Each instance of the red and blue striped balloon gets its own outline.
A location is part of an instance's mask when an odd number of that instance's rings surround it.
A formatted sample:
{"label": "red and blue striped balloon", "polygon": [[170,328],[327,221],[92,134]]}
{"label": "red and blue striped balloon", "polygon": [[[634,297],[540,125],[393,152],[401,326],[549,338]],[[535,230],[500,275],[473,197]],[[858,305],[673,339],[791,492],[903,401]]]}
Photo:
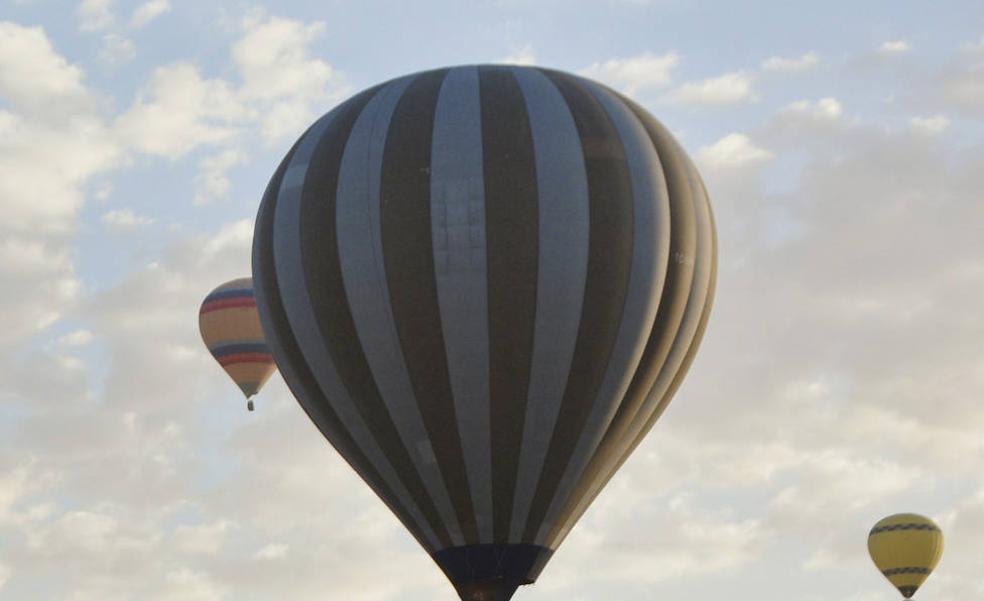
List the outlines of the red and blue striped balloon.
{"label": "red and blue striped balloon", "polygon": [[[248,399],[256,394],[276,369],[276,365],[265,340],[256,307],[251,278],[240,278],[222,284],[206,296],[199,311],[199,324],[202,337],[209,351]],[[252,411],[252,401],[249,405]]]}

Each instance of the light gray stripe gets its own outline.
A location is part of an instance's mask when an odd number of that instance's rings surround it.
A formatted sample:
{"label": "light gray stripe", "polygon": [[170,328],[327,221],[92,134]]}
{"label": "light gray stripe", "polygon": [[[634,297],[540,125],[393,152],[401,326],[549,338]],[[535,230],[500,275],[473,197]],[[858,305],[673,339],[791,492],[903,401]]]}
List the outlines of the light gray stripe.
{"label": "light gray stripe", "polygon": [[509,542],[517,543],[521,541],[565,390],[575,347],[585,287],[588,251],[589,219],[587,179],[580,139],[571,113],[562,95],[544,73],[530,69],[511,69],[524,95],[533,140],[539,200],[538,258],[536,315],[528,397],[511,521]]}
{"label": "light gray stripe", "polygon": [[617,131],[625,152],[633,193],[633,252],[625,303],[615,343],[597,397],[540,528],[535,543],[543,544],[559,514],[570,502],[569,496],[603,437],[630,384],[651,332],[664,282],[669,251],[669,203],[659,158],[644,128],[628,107],[591,81],[579,80],[580,85],[588,89],[605,110]]}
{"label": "light gray stripe", "polygon": [[626,431],[624,448],[617,460],[607,470],[605,477],[598,478],[583,497],[567,522],[558,532],[550,544],[559,545],[579,518],[631,452],[635,449],[645,434],[645,427],[652,417],[662,412],[671,399],[667,392],[675,379],[698,332],[702,316],[708,301],[708,293],[713,272],[714,234],[709,201],[694,167],[686,154],[665,129],[661,129],[663,146],[661,152],[674,154],[673,162],[686,169],[689,187],[687,194],[694,204],[697,238],[694,257],[679,257],[680,261],[695,261],[695,268],[686,307],[673,343],[659,374],[642,407]]}
{"label": "light gray stripe", "polygon": [[431,215],[436,283],[450,382],[480,543],[493,543],[493,523],[490,407],[486,232],[481,120],[478,71],[474,66],[451,69],[443,81],[435,112],[431,157]]}
{"label": "light gray stripe", "polygon": [[286,314],[298,344],[324,395],[356,443],[412,517],[416,526],[433,549],[438,548],[438,540],[410,494],[381,450],[364,422],[339,375],[319,330],[302,270],[299,225],[301,193],[309,161],[319,139],[336,113],[330,113],[317,122],[298,146],[282,181],[274,218],[273,245],[278,284]]}
{"label": "light gray stripe", "polygon": [[413,76],[392,82],[375,96],[356,120],[342,157],[337,188],[336,229],[340,265],[347,299],[357,334],[381,397],[420,477],[454,543],[464,545],[464,540],[415,397],[400,345],[391,306],[382,254],[379,214],[379,185],[383,152],[386,136],[395,107]]}

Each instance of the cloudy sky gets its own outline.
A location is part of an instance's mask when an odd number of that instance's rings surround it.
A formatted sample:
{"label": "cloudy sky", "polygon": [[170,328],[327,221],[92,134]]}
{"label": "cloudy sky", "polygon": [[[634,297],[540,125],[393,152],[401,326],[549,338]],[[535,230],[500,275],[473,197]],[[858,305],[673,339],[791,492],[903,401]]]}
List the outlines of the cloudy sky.
{"label": "cloudy sky", "polygon": [[0,424],[0,600],[140,601],[301,600],[429,601],[454,598],[438,569],[326,443],[275,375],[251,415],[197,337],[197,304],[215,284],[249,273],[252,224],[261,190],[288,146],[314,118],[356,91],[393,76],[434,66],[491,61],[541,64],[588,75],[633,95],[675,133],[703,172],[717,216],[721,254],[717,300],[701,351],[682,389],[653,432],[572,533],[534,587],[521,588],[517,601],[878,601],[896,596],[867,558],[866,531],[881,516],[901,511],[925,513],[940,522],[948,541],[942,563],[918,595],[925,600],[963,601],[984,596],[984,4],[976,0],[833,2],[629,0],[352,1],[0,0]]}

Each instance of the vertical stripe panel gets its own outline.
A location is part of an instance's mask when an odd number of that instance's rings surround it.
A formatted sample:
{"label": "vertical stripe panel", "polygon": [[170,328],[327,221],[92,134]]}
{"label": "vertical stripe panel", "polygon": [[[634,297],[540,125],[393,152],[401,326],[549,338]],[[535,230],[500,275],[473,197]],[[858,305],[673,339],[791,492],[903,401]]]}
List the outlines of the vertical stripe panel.
{"label": "vertical stripe panel", "polygon": [[424,548],[436,548],[438,542],[432,531],[423,521],[419,513],[406,505],[355,442],[323,395],[291,331],[278,286],[273,247],[273,228],[278,195],[284,175],[300,140],[287,155],[271,180],[259,209],[255,229],[253,255],[254,292],[268,343],[286,382],[306,413],[328,440],[404,524],[417,526],[410,531]]}
{"label": "vertical stripe panel", "polygon": [[398,437],[388,442],[391,447],[403,443],[398,452],[404,466],[413,465],[449,533],[452,545],[463,545],[463,538],[438,466],[434,460],[427,434],[404,362],[390,305],[380,246],[379,213],[379,187],[382,153],[392,114],[399,99],[413,77],[394,81],[376,95],[356,121],[342,157],[337,190],[337,226],[338,252],[345,292],[359,342],[378,389],[378,396],[391,417]]}
{"label": "vertical stripe panel", "polygon": [[[626,146],[637,202],[641,197],[654,205],[657,220],[654,266],[660,271],[656,288],[659,292],[660,302],[643,351],[630,384],[602,439],[569,498],[563,514],[554,523],[554,530],[567,522],[570,514],[584,499],[599,479],[607,480],[608,471],[619,458],[630,441],[625,433],[633,417],[639,411],[674,337],[665,324],[671,323],[674,331],[685,306],[686,290],[680,287],[669,259],[673,236],[687,230],[681,226],[679,215],[672,217],[670,195],[660,157],[643,125],[617,95],[606,88],[592,82],[588,84],[596,98],[604,104],[609,115],[615,122]],[[677,315],[676,319],[667,319],[667,315]]]}
{"label": "vertical stripe panel", "polygon": [[672,317],[673,325],[667,330],[660,330],[660,318],[653,333],[673,337],[662,360],[658,365],[658,374],[653,385],[646,393],[643,405],[621,432],[613,459],[590,485],[576,507],[551,536],[551,544],[559,545],[577,520],[638,445],[663,411],[682,380],[696,352],[710,309],[713,281],[716,272],[715,235],[708,202],[701,183],[684,151],[661,125],[630,101],[626,101],[645,127],[663,163],[672,199],[674,237],[671,243],[671,271],[679,280],[667,311]]}
{"label": "vertical stripe panel", "polygon": [[490,430],[489,353],[486,246],[485,241],[485,205],[482,168],[482,131],[478,70],[472,66],[452,69],[443,82],[435,110],[431,155],[430,185],[431,199],[431,228],[438,299],[450,380],[480,542],[491,543],[493,539],[492,471],[492,454]]}
{"label": "vertical stripe panel", "polygon": [[673,332],[674,338],[656,379],[641,409],[630,422],[629,440],[639,439],[639,433],[646,423],[653,421],[651,417],[658,404],[662,402],[671,383],[681,370],[684,359],[698,331],[698,326],[706,301],[711,272],[713,235],[707,201],[698,178],[695,180],[691,163],[682,148],[662,126],[635,106],[629,105],[639,116],[664,162],[672,166],[666,171],[674,183],[670,190],[679,203],[687,205],[686,216],[693,219],[694,238],[692,244],[675,249],[671,260],[681,266],[681,274],[688,280],[685,288],[687,292],[685,307]]}
{"label": "vertical stripe panel", "polygon": [[434,114],[438,94],[447,70],[422,73],[411,83],[397,105],[384,148],[380,189],[382,246],[391,304],[407,368],[433,449],[434,458],[441,470],[466,544],[478,543],[478,534],[450,384],[437,294],[430,212],[430,165]]}
{"label": "vertical stripe panel", "polygon": [[[420,506],[423,501],[418,493],[415,499],[399,476],[408,474],[395,470],[377,438],[367,424],[361,396],[358,402],[354,401],[343,381],[329,347],[332,332],[322,330],[336,325],[329,319],[340,310],[336,299],[319,295],[320,299],[329,303],[326,307],[319,303],[317,312],[310,296],[311,278],[331,277],[325,271],[329,266],[318,260],[316,269],[310,264],[315,258],[302,249],[304,234],[301,230],[302,225],[319,226],[321,234],[333,237],[325,222],[303,224],[301,216],[305,176],[319,178],[337,176],[337,164],[316,163],[323,171],[308,170],[311,157],[332,121],[341,118],[339,111],[316,124],[301,143],[288,168],[281,186],[275,217],[273,246],[281,295],[291,326],[304,357],[308,362],[325,398],[329,401],[350,434],[399,498],[402,504],[411,509],[416,527],[427,533],[426,538],[444,544],[447,538],[434,516],[425,516]],[[345,103],[340,109],[349,109],[344,116],[353,120],[370,96],[365,95],[360,104]],[[321,280],[313,283],[320,288]]]}
{"label": "vertical stripe panel", "polygon": [[565,76],[588,93],[601,105],[622,147],[630,181],[631,199],[631,228],[632,254],[628,285],[617,336],[599,393],[537,537],[537,543],[543,543],[555,523],[563,519],[565,509],[572,510],[571,492],[581,477],[624,397],[641,358],[655,318],[663,285],[669,253],[669,205],[658,157],[644,129],[628,108],[598,85],[588,81]]}
{"label": "vertical stripe panel", "polygon": [[504,67],[482,67],[480,71],[482,140],[484,160],[484,189],[486,202],[489,296],[488,316],[490,331],[491,427],[496,449],[493,459],[493,502],[496,519],[495,540],[502,543],[508,540],[530,373],[536,305],[538,240],[537,185],[532,138],[522,92],[510,70]]}
{"label": "vertical stripe panel", "polygon": [[589,250],[583,307],[572,364],[560,412],[552,437],[524,535],[525,541],[536,541],[548,511],[562,484],[567,485],[569,465],[576,452],[583,450],[582,434],[594,410],[616,342],[628,288],[633,249],[633,199],[630,178],[622,145],[612,124],[599,104],[568,75],[544,71],[566,99],[578,130],[585,161],[589,194]]}
{"label": "vertical stripe panel", "polygon": [[703,336],[713,303],[716,287],[717,265],[717,237],[713,214],[705,186],[692,162],[677,144],[678,151],[684,154],[694,199],[698,225],[698,230],[705,234],[700,237],[695,262],[694,287],[696,298],[688,302],[687,312],[696,312],[699,316],[692,330],[689,345],[671,383],[660,399],[657,408],[637,435],[632,449],[641,442],[670,401],[685,377],[694,358]]}
{"label": "vertical stripe panel", "polygon": [[511,70],[523,93],[530,124],[538,192],[538,253],[536,312],[529,387],[508,542],[521,542],[533,497],[562,400],[574,350],[584,293],[588,248],[588,192],[583,153],[575,124],[565,101],[554,85],[539,71],[524,68]]}

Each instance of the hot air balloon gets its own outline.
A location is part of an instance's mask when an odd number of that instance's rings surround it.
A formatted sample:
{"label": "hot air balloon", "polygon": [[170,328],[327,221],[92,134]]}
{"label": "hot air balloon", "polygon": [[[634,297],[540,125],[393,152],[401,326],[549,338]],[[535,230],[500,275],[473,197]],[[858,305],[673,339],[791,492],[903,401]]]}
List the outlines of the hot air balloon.
{"label": "hot air balloon", "polygon": [[207,295],[199,310],[199,323],[201,335],[209,351],[246,396],[248,409],[253,412],[254,406],[251,397],[256,394],[276,369],[276,365],[265,340],[256,307],[251,278],[239,278],[222,284]]}
{"label": "hot air balloon", "polygon": [[889,516],[877,522],[870,532],[868,539],[868,547],[870,555],[878,569],[901,593],[907,599],[912,597],[939,562],[943,549],[943,536],[940,529],[932,520],[917,514],[905,513]]}
{"label": "hot air balloon", "polygon": [[253,266],[258,309],[275,358],[293,394],[320,430],[425,548],[465,601],[507,601],[520,585],[532,583],[581,514],[652,426],[682,381],[698,347],[710,310],[716,271],[716,238],[707,193],[693,164],[665,128],[637,104],[598,83],[558,71],[520,66],[465,66],[413,74],[371,88],[346,101],[314,123],[287,154],[268,185],[259,210],[254,235]]}

